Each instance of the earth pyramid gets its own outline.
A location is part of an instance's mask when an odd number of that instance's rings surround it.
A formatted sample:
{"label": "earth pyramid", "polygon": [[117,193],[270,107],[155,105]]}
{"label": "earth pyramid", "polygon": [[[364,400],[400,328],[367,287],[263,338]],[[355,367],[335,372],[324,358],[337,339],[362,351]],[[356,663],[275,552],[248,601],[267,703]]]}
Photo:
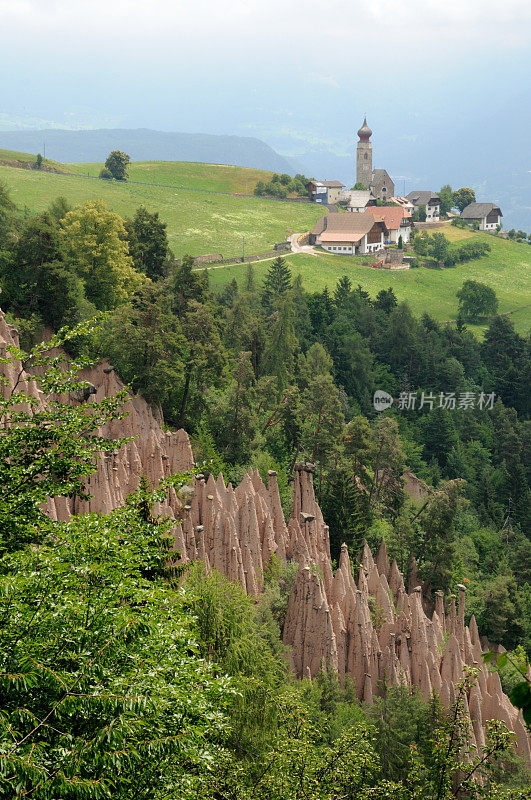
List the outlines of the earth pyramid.
{"label": "earth pyramid", "polygon": [[[219,476],[196,474],[186,502],[172,488],[156,512],[175,517],[173,559],[178,565],[199,559],[239,584],[251,596],[258,597],[263,588],[265,567],[272,557],[299,563],[289,600],[283,634],[293,672],[300,677],[314,677],[324,665],[336,670],[340,679],[352,678],[358,699],[370,704],[383,683],[418,687],[426,699],[435,691],[444,705],[451,705],[466,664],[477,668],[479,678],[466,697],[472,743],[479,747],[485,743],[485,723],[492,718],[500,719],[516,734],[518,751],[531,763],[530,741],[521,716],[503,692],[498,674],[489,672],[482,659],[482,646],[474,615],[465,626],[465,587],[460,584],[458,598],[437,593],[434,613],[427,615],[413,563],[408,587],[394,559],[391,563],[383,540],[375,557],[365,542],[357,564],[352,564],[346,545],[342,546],[338,569],[333,573],[328,529],[314,494],[312,464],[295,464],[291,517],[285,522],[275,471],[268,472],[267,487],[256,470],[250,470],[236,488]],[[112,454],[102,454],[97,471],[88,479],[89,501],[50,498],[46,510],[53,519],[66,520],[72,515],[89,511],[105,513],[123,504],[128,493],[137,488],[143,475],[154,485],[171,474],[192,471],[195,462],[186,431],[167,432],[141,396],[129,396],[125,406],[126,418],[106,425],[99,433],[107,437],[131,437],[131,441]],[[89,402],[121,392],[125,387],[110,364],[104,361],[80,374],[95,390],[87,399],[70,398],[72,403]],[[47,402],[19,364],[0,366],[6,381],[0,388],[5,393],[16,384],[16,392]],[[18,345],[18,334],[0,312],[0,355],[5,356],[7,345]]]}

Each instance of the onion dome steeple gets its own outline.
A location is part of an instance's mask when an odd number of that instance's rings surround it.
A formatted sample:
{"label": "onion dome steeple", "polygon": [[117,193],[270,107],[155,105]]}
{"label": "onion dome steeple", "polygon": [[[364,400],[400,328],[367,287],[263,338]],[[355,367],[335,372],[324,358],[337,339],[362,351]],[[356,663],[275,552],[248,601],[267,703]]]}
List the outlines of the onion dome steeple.
{"label": "onion dome steeple", "polygon": [[365,114],[363,125],[357,132],[359,137],[361,141],[368,141],[371,135],[372,135],[372,131],[368,125],[367,126],[366,116]]}

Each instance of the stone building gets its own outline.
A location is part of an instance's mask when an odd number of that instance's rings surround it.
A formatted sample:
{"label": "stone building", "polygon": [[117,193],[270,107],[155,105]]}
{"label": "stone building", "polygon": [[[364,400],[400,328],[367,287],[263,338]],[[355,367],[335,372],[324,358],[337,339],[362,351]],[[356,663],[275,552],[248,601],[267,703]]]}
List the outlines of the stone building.
{"label": "stone building", "polygon": [[357,145],[356,162],[356,182],[362,183],[367,189],[369,189],[374,197],[384,202],[394,196],[395,190],[394,183],[385,169],[373,169],[372,162],[372,144],[370,140],[372,131],[368,125],[365,117],[362,127],[358,131],[359,140]]}

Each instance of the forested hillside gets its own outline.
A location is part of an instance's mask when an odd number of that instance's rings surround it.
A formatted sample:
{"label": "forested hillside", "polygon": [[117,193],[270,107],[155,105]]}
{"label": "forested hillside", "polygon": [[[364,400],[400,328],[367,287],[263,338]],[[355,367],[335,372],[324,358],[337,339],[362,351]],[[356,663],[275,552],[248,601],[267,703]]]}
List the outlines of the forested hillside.
{"label": "forested hillside", "polygon": [[[530,344],[505,315],[492,317],[481,342],[462,321],[444,327],[429,313],[418,316],[387,287],[371,294],[345,276],[317,291],[308,291],[283,258],[271,261],[259,276],[249,264],[242,279],[215,288],[187,255],[178,264],[171,257],[166,227],[157,214],[140,207],[125,220],[96,200],[74,207],[61,197],[36,214],[20,213],[4,186],[0,186],[0,302],[27,349],[61,326],[83,326],[64,346],[81,362],[106,356],[134,393],[141,393],[171,428],[185,427],[202,470],[238,483],[250,467],[276,470],[285,513],[290,508],[294,463],[312,461],[316,496],[330,530],[331,555],[337,564],[343,541],[355,566],[364,539],[373,550],[382,539],[406,576],[414,560],[426,606],[432,609],[437,591],[454,594],[459,583],[467,587],[467,614],[474,613],[482,635],[512,652],[499,671],[503,687],[510,692],[531,649],[530,428],[529,414]],[[290,681],[279,635],[294,577],[291,564],[271,563],[263,597],[257,604],[215,573],[205,576],[197,564],[179,589],[179,574],[167,575],[167,530],[153,510],[155,498],[144,483],[123,510],[46,525],[37,507],[45,492],[76,496],[97,446],[97,425],[77,417],[74,408],[37,421],[35,438],[24,440],[24,423],[3,437],[5,486],[2,514],[5,592],[3,690],[10,717],[2,729],[0,767],[8,780],[0,795],[42,798],[125,797],[306,800],[445,798],[525,798],[526,774],[501,729],[492,731],[481,784],[468,781],[458,695],[454,717],[414,692],[383,687],[373,706],[360,706],[348,681],[343,687],[326,664],[315,680]],[[13,755],[9,740],[30,725],[40,732],[35,750]],[[53,363],[44,390],[55,395],[75,390]],[[66,685],[70,704],[48,729],[46,721]],[[395,399],[390,408],[377,413],[372,399],[378,389]],[[32,614],[41,606],[49,611],[45,627],[35,628]],[[78,435],[86,454],[66,445]],[[110,416],[119,411],[108,403],[98,414]],[[39,358],[16,354],[28,368]],[[3,415],[19,413],[8,398]],[[16,456],[17,473],[10,479],[9,465]],[[25,719],[32,695],[33,719]],[[39,486],[40,469],[49,482]]]}

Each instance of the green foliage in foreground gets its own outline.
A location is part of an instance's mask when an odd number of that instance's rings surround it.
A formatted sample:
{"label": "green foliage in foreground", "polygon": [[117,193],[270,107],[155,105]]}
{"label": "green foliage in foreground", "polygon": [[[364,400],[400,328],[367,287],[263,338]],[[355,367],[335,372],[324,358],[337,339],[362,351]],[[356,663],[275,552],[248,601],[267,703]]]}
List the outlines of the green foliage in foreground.
{"label": "green foliage in foreground", "polygon": [[[94,326],[88,323],[78,326],[74,331],[57,335],[28,352],[9,344],[6,354],[0,358],[0,366],[6,367],[10,380],[1,373],[0,416],[2,431],[0,438],[0,553],[14,551],[25,543],[39,541],[50,522],[43,512],[43,504],[48,496],[86,496],[84,481],[94,470],[94,457],[97,452],[115,450],[120,443],[102,438],[98,429],[108,421],[120,417],[121,396],[105,398],[97,403],[85,403],[94,387],[78,381],[74,370],[87,365],[81,360],[67,368],[64,356],[54,354],[54,349],[75,338],[92,332]],[[65,395],[80,404],[75,406],[65,403]],[[34,374],[23,376],[24,369],[32,369]],[[42,397],[48,397],[47,403],[43,404]]]}
{"label": "green foliage in foreground", "polygon": [[39,800],[54,798],[152,798],[154,788],[182,798],[194,783],[194,773],[207,767],[215,759],[216,741],[225,724],[224,710],[233,694],[228,681],[216,676],[198,652],[192,617],[183,608],[184,597],[164,576],[166,526],[143,521],[139,496],[133,496],[126,507],[108,516],[86,515],[64,525],[55,524],[41,546],[25,549],[4,559],[0,580],[0,798],[31,796]]}

